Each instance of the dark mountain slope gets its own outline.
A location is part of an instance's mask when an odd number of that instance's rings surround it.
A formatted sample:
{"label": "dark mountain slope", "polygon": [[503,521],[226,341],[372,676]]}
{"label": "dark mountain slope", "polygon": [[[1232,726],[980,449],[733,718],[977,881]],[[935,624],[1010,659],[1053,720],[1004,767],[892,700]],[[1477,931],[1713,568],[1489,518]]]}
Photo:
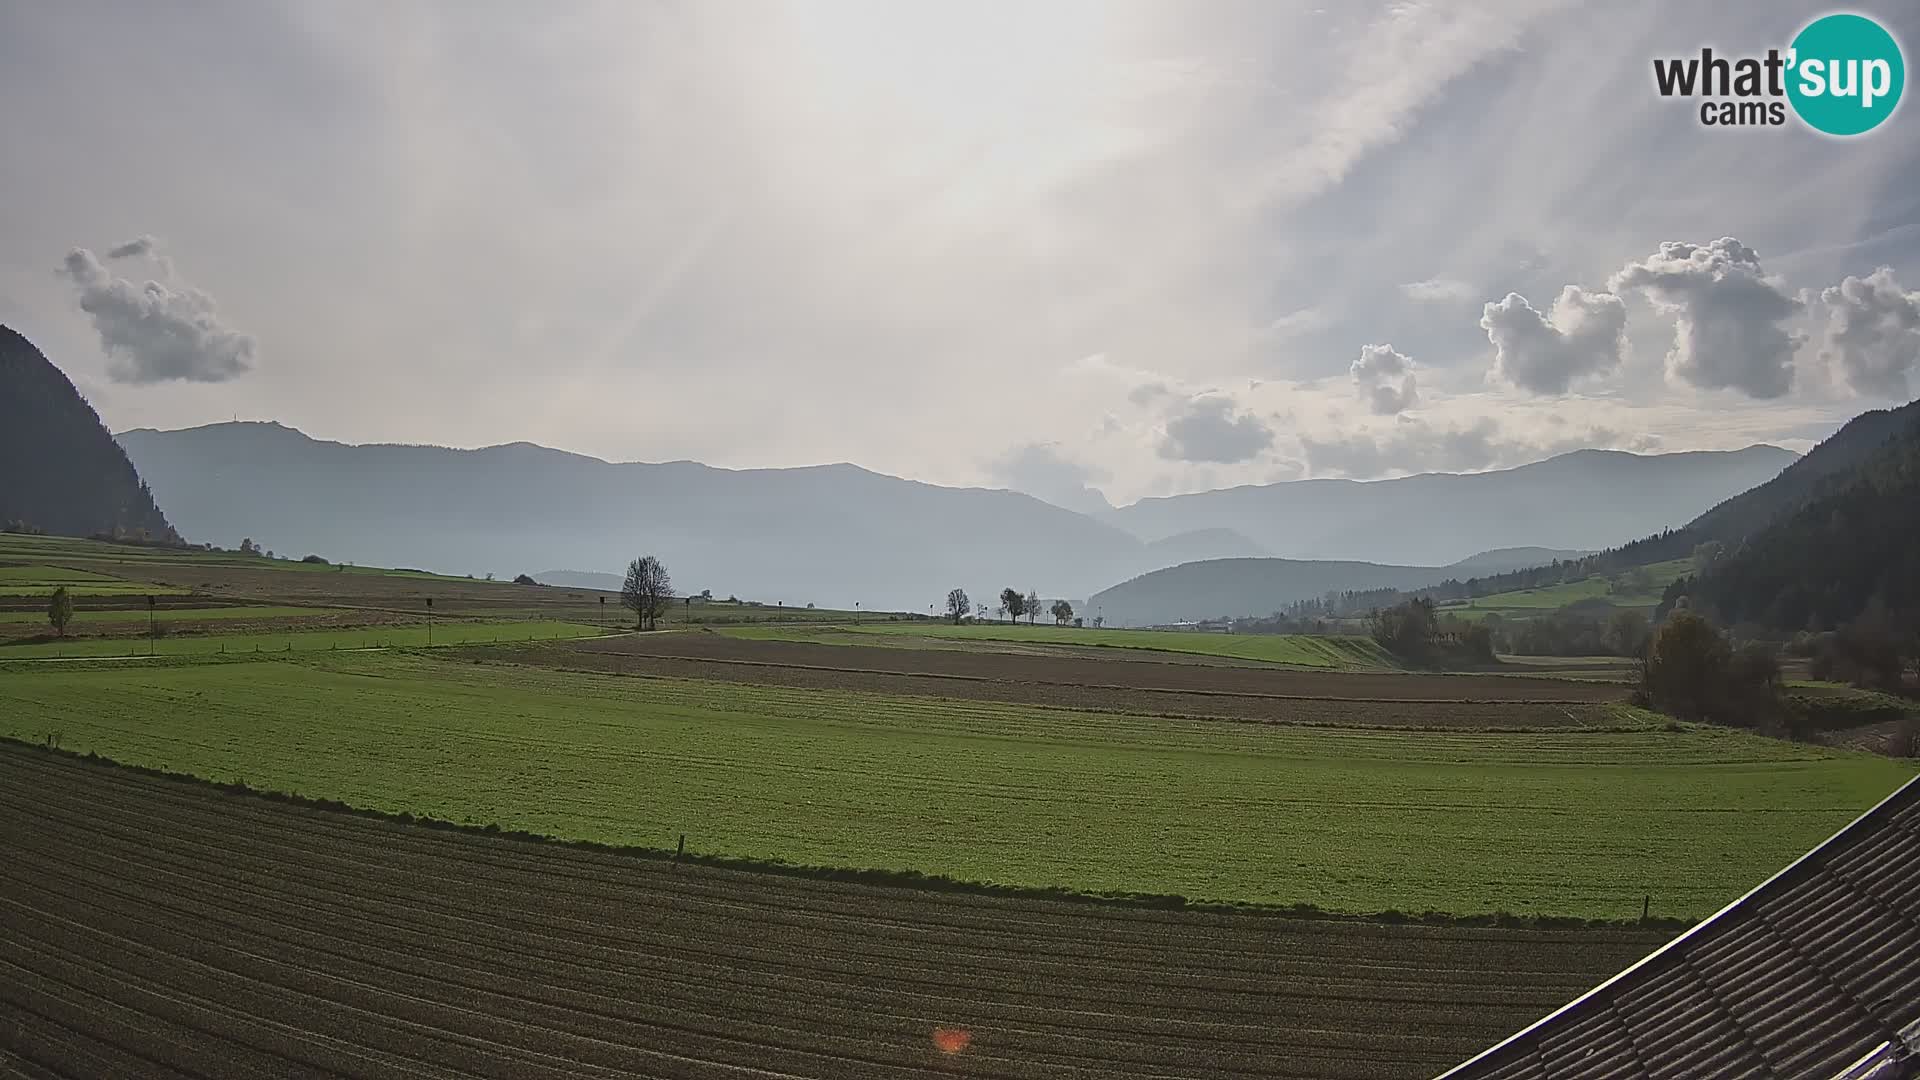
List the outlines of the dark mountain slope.
{"label": "dark mountain slope", "polygon": [[[1920,409],[1909,407],[1865,415],[1834,436],[1840,468],[1814,477],[1794,477],[1792,487],[1768,495],[1768,500],[1789,508],[1747,535],[1697,578],[1679,583],[1669,592],[1668,603],[1685,593],[1695,607],[1730,624],[1751,623],[1781,631],[1830,629],[1874,610],[1886,615],[1897,630],[1920,632]],[[1745,505],[1715,519],[1722,530],[1757,519]]]}
{"label": "dark mountain slope", "polygon": [[1723,501],[1687,524],[1688,533],[1699,540],[1718,540],[1732,547],[1820,494],[1831,478],[1856,471],[1881,454],[1888,441],[1920,424],[1920,400],[1897,408],[1867,412],[1857,416],[1799,460],[1786,467],[1776,479]]}
{"label": "dark mountain slope", "polygon": [[177,538],[127,456],[71,381],[21,334],[0,325],[0,523],[22,522],[52,534],[78,536],[111,533],[162,540]]}

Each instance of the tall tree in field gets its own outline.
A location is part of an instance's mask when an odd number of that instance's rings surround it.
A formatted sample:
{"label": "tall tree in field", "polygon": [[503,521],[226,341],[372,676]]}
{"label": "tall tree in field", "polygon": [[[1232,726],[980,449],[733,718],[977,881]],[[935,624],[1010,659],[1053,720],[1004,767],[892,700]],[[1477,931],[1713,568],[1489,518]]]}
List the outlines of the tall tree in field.
{"label": "tall tree in field", "polygon": [[1034,623],[1035,619],[1041,608],[1041,600],[1036,590],[1030,589],[1023,603],[1023,608],[1029,620],[1030,625]]}
{"label": "tall tree in field", "polygon": [[1073,618],[1073,607],[1066,599],[1058,599],[1051,605],[1051,612],[1057,625],[1064,626]]}
{"label": "tall tree in field", "polygon": [[1010,587],[1004,588],[1000,596],[1002,608],[1016,623],[1023,612],[1025,605],[1025,597],[1017,590]]}
{"label": "tall tree in field", "polygon": [[948,593],[946,601],[946,612],[955,625],[959,625],[963,618],[971,613],[972,605],[967,593],[963,589],[955,588]]}
{"label": "tall tree in field", "polygon": [[66,587],[60,586],[55,589],[51,596],[48,611],[49,620],[57,634],[63,637],[72,616],[74,608],[73,600]]}
{"label": "tall tree in field", "polygon": [[621,591],[621,604],[635,612],[638,628],[652,628],[657,626],[657,619],[673,595],[672,581],[664,564],[656,556],[646,555],[631,561]]}

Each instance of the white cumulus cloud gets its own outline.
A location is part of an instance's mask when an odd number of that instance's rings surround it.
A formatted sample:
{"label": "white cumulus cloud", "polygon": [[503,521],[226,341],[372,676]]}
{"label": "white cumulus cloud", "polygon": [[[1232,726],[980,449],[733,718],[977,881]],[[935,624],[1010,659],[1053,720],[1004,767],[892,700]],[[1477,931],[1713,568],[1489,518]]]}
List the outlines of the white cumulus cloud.
{"label": "white cumulus cloud", "polygon": [[1889,267],[1882,267],[1863,278],[1850,275],[1818,295],[1826,317],[1819,328],[1820,358],[1835,367],[1856,392],[1905,399],[1912,391],[1910,376],[1920,368],[1920,293],[1904,291]]}
{"label": "white cumulus cloud", "polygon": [[1566,394],[1575,378],[1610,373],[1621,362],[1627,308],[1618,296],[1605,292],[1591,292],[1575,285],[1567,285],[1546,313],[1537,310],[1519,293],[1509,293],[1502,301],[1486,303],[1480,325],[1496,349],[1494,371],[1507,381],[1534,394]]}
{"label": "white cumulus cloud", "polygon": [[1391,344],[1370,344],[1363,347],[1359,357],[1351,366],[1352,377],[1375,415],[1394,415],[1415,407],[1418,402],[1417,382],[1410,358],[1394,349]]}
{"label": "white cumulus cloud", "polygon": [[1803,309],[1801,302],[1764,274],[1756,250],[1729,236],[1702,245],[1676,241],[1662,242],[1656,254],[1628,265],[1611,277],[1610,288],[1616,293],[1639,289],[1662,311],[1675,315],[1676,338],[1666,358],[1669,376],[1703,389],[1733,389],[1759,399],[1779,398],[1792,388],[1794,356],[1804,338],[1787,330],[1783,324]]}

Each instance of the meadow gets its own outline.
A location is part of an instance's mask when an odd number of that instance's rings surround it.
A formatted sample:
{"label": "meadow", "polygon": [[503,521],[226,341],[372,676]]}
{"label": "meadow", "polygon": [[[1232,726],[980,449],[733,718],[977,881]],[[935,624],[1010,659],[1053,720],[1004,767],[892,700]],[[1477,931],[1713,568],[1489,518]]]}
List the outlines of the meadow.
{"label": "meadow", "polygon": [[[608,632],[605,628],[568,622],[526,620],[504,621],[436,621],[430,628],[423,620],[417,623],[333,629],[294,629],[266,632],[205,633],[177,636],[78,637],[0,646],[0,663],[10,660],[41,660],[54,658],[149,656],[164,657],[396,648],[487,643],[548,641],[598,636]],[[236,607],[235,613],[252,610]]]}
{"label": "meadow", "polygon": [[1536,588],[1515,590],[1440,604],[1442,612],[1474,620],[1491,613],[1509,617],[1525,617],[1541,615],[1581,601],[1602,601],[1614,608],[1650,613],[1659,602],[1666,585],[1692,571],[1691,559],[1677,559],[1645,566],[1645,587],[1627,588],[1615,586],[1604,575],[1595,575],[1576,581]]}
{"label": "meadow", "polygon": [[16,664],[0,675],[0,735],[126,762],[385,810],[622,845],[670,849],[684,833],[693,852],[799,865],[874,868],[1100,894],[1176,894],[1199,900],[1315,906],[1332,911],[1516,912],[1617,919],[1638,916],[1644,894],[1659,916],[1700,916],[1715,909],[1835,830],[1914,772],[1911,764],[1787,743],[1725,730],[1650,722],[1624,731],[1413,732],[1225,723],[839,691],[556,672],[490,662],[479,648],[421,653],[298,654],[266,660],[161,660],[135,667]]}

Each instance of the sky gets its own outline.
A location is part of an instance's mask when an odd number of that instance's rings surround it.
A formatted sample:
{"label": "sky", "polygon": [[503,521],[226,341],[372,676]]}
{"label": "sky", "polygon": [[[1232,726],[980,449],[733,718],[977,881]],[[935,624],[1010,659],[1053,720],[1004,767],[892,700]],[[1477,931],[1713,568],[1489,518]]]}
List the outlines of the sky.
{"label": "sky", "polygon": [[[243,0],[180,7],[69,0],[0,8],[0,315],[67,372],[114,430],[273,419],[329,440],[477,446],[524,440],[608,458],[756,467],[844,461],[934,483],[1016,488],[1078,509],[1234,484],[1501,468],[1587,445],[1645,451],[1810,445],[1852,416],[1920,393],[1920,107],[1907,102],[1874,133],[1840,140],[1798,126],[1707,129],[1693,104],[1656,95],[1652,59],[1781,47],[1824,7],[1766,1],[1664,3],[997,0],[705,0],[550,4]],[[1891,2],[1853,5],[1891,29],[1915,59],[1920,7]]]}

